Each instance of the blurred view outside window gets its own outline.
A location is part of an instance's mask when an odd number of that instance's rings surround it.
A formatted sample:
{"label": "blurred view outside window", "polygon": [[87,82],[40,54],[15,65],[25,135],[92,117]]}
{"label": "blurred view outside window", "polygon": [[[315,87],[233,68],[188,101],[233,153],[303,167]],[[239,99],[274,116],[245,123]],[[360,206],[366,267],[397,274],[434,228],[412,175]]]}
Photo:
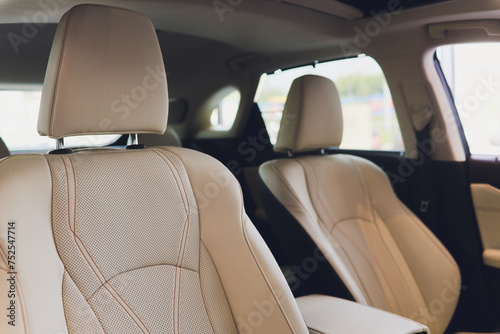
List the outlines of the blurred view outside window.
{"label": "blurred view outside window", "polygon": [[447,81],[453,94],[460,120],[462,124],[471,153],[482,155],[500,155],[500,68],[498,64],[500,57],[500,43],[477,43],[473,44],[463,44],[441,47],[436,51]]}
{"label": "blurred view outside window", "polygon": [[[55,149],[56,141],[47,137],[39,135],[37,131],[37,122],[41,96],[41,91],[28,91],[0,90],[0,136],[13,153],[20,152],[28,152],[37,151],[42,152]],[[65,138],[65,145],[68,147],[77,147],[100,146],[109,144],[117,140],[120,135],[112,135],[108,136],[82,136]]]}
{"label": "blurred view outside window", "polygon": [[224,97],[212,111],[210,120],[212,125],[212,129],[217,130],[226,130],[230,129],[233,124],[235,120],[241,98],[241,93],[236,89]]}
{"label": "blurred view outside window", "polygon": [[367,56],[321,63],[314,66],[306,66],[283,71],[277,71],[273,74],[263,76],[256,96],[256,100],[262,113],[268,131],[273,145],[276,141],[285,100],[292,82],[296,78],[308,74],[313,74],[327,77],[334,81],[339,91],[343,111],[344,129],[342,144],[339,148],[350,149],[373,150],[389,150],[400,151],[404,150],[402,139],[391,96],[384,76],[380,67],[373,58]]}

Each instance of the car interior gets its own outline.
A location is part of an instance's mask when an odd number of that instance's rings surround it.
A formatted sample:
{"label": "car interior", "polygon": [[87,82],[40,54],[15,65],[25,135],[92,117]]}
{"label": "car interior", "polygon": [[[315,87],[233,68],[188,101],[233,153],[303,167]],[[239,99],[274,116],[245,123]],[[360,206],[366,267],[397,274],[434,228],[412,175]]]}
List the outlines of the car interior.
{"label": "car interior", "polygon": [[77,333],[268,334],[302,333],[459,334],[500,333],[500,66],[500,0],[99,0],[0,0],[0,151],[0,333],[47,334]]}

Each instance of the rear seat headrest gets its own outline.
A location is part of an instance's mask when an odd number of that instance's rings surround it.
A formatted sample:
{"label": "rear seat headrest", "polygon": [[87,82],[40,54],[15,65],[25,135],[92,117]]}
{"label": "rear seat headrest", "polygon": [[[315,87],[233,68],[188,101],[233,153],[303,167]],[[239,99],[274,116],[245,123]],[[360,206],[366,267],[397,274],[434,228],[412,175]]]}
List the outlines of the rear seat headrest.
{"label": "rear seat headrest", "polygon": [[166,77],[162,55],[154,27],[151,21],[144,15],[128,10],[98,5],[78,5],[65,14],[60,21],[54,40],[44,82],[38,125],[38,133],[54,138],[62,138],[68,136],[96,134],[163,133],[166,128],[168,109],[168,98]]}

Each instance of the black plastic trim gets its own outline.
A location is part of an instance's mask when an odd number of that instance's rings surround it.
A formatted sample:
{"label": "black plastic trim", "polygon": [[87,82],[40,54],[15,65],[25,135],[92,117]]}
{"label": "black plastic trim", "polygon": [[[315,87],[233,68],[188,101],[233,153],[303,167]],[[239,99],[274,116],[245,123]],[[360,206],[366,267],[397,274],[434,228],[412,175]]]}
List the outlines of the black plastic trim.
{"label": "black plastic trim", "polygon": [[72,150],[68,148],[63,148],[65,149],[58,149],[50,151],[49,152],[48,154],[53,155],[59,155],[72,154],[73,152]]}

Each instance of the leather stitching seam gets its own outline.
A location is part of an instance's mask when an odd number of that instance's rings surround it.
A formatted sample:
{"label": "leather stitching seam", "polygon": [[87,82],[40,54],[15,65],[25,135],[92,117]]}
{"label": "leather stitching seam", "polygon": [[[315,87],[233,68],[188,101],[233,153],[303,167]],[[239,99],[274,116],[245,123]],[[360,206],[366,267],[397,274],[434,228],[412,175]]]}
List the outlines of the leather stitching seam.
{"label": "leather stitching seam", "polygon": [[[376,226],[375,208],[372,202],[369,190],[367,184],[365,176],[360,167],[357,161],[353,159],[350,159],[352,164],[355,166],[358,173],[362,181],[364,195],[367,199],[371,210],[372,220]],[[398,299],[397,300],[397,295],[392,288],[389,280],[382,269],[380,262],[377,258],[375,252],[371,252],[373,260],[375,261],[377,265],[381,270],[375,271],[380,273],[384,279],[388,288],[398,309],[400,314],[402,313],[402,309]],[[393,256],[385,243],[383,243],[388,252],[394,260]],[[369,238],[366,238],[367,243],[371,244]],[[371,246],[370,249],[374,249]],[[383,239],[381,235],[379,236]],[[397,264],[397,262],[394,263]]]}
{"label": "leather stitching seam", "polygon": [[[82,241],[76,234],[76,226],[75,224],[75,229],[72,230],[74,237],[75,243],[83,256],[98,279],[104,286],[110,294],[118,303],[142,331],[144,332],[141,327],[137,322],[131,315],[127,309],[122,305],[125,304],[129,309],[136,317],[146,330],[147,333],[150,333],[146,326],[145,326],[143,322],[115,289],[112,285],[103,281],[104,276],[102,272],[90,254]],[[73,164],[70,157],[68,157],[69,162],[73,171],[73,175],[75,184],[75,200],[76,198],[76,175]],[[61,156],[66,170],[66,174],[67,182],[69,182],[67,169],[68,167],[64,161],[63,157]],[[102,279],[94,269],[90,261],[91,261],[102,276]],[[84,252],[77,241],[78,240],[86,251]],[[89,261],[85,255],[86,253],[90,259]],[[109,290],[112,289],[116,296]],[[69,198],[68,199],[68,210],[69,208]],[[115,297],[117,296],[121,299],[119,300]],[[75,203],[75,212],[76,210],[76,201]],[[73,218],[76,219],[76,216]],[[71,230],[71,222],[70,225]]]}
{"label": "leather stitching seam", "polygon": [[[182,270],[179,269],[183,263],[186,250],[190,224],[190,206],[188,201],[186,188],[178,170],[173,162],[167,155],[164,151],[156,150],[151,150],[155,153],[166,163],[169,168],[173,173],[178,187],[181,194],[184,206],[186,213],[186,220],[185,220],[180,250],[179,251],[177,265],[178,269],[176,271],[175,276],[175,282],[176,282],[174,298],[176,299],[175,304],[178,311],[174,311],[174,315],[177,318],[173,320],[178,333],[180,333],[180,294],[182,275]],[[179,184],[179,180],[182,187],[182,192]]]}
{"label": "leather stitching seam", "polygon": [[201,271],[201,256],[202,248],[201,246],[202,242],[200,239],[200,246],[199,251],[200,249],[199,258],[199,264],[198,262],[199,268],[199,273],[200,287],[202,298],[206,313],[208,318],[213,332],[215,333],[215,328],[213,324],[213,321],[208,310],[208,306],[206,301],[205,296],[203,289],[202,279],[201,276],[202,276]]}

